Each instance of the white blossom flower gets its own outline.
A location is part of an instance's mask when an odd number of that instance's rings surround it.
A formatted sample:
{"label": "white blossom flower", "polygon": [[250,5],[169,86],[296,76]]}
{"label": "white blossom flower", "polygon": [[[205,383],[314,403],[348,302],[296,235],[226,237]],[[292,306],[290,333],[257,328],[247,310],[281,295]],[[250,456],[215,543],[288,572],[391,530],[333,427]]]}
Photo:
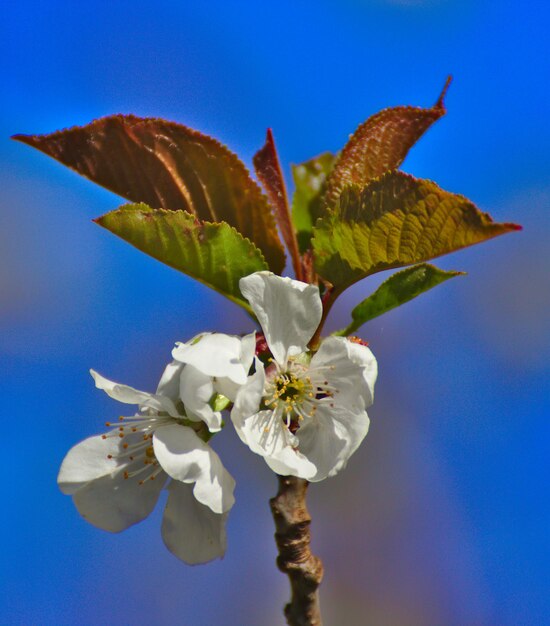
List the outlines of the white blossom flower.
{"label": "white blossom flower", "polygon": [[273,358],[266,368],[259,358],[255,358],[255,372],[238,392],[231,415],[238,434],[251,450],[261,455],[275,472],[282,475],[293,475],[313,481],[319,481],[340,471],[368,432],[369,421],[365,408],[372,404],[377,370],[376,359],[367,346],[342,337],[331,337],[323,339],[318,351],[312,355],[307,347],[321,321],[322,307],[318,287],[267,272],[258,272],[240,280],[240,289],[258,318]]}
{"label": "white blossom flower", "polygon": [[121,417],[106,434],[91,437],[74,446],[65,457],[58,476],[59,489],[73,497],[74,504],[83,517],[95,526],[111,532],[119,532],[147,517],[154,507],[163,488],[167,483],[168,497],[162,524],[162,537],[168,549],[180,559],[191,564],[203,563],[224,555],[226,545],[225,520],[234,502],[233,492],[235,483],[217,455],[206,442],[210,435],[206,425],[219,430],[216,416],[205,424],[195,415],[188,414],[179,398],[180,382],[186,366],[174,361],[165,370],[155,394],[147,393],[110,381],[91,370],[96,386],[120,402],[139,405],[138,413],[130,417]]}
{"label": "white blossom flower", "polygon": [[178,343],[171,353],[176,362],[187,364],[182,373],[180,395],[187,409],[206,421],[211,420],[208,403],[203,401],[207,398],[210,399],[214,393],[219,393],[234,402],[238,390],[246,381],[255,354],[255,332],[241,338],[220,333],[203,333],[187,343]]}

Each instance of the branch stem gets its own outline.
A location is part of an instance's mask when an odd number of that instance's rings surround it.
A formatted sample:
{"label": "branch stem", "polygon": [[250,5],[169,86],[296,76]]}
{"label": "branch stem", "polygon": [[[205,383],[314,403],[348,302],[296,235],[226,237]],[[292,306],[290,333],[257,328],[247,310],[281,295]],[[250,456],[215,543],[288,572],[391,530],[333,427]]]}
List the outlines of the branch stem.
{"label": "branch stem", "polygon": [[279,476],[279,489],[277,495],[269,501],[276,528],[275,538],[279,553],[277,560],[277,567],[290,578],[291,598],[284,611],[288,626],[322,626],[318,591],[323,575],[323,566],[321,560],[310,552],[310,529],[311,517],[306,506],[306,496],[308,481],[291,476]]}

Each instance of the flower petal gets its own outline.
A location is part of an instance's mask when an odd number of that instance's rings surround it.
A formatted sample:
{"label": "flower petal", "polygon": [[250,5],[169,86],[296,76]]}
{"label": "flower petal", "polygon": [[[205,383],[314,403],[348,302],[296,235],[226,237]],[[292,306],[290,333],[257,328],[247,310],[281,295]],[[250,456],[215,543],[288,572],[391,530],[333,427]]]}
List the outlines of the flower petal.
{"label": "flower petal", "polygon": [[349,355],[353,362],[361,368],[364,384],[365,385],[363,395],[366,407],[372,405],[374,398],[374,387],[377,379],[378,371],[378,366],[377,361],[371,350],[366,346],[354,342],[348,341]]}
{"label": "flower petal", "polygon": [[238,392],[242,385],[237,384],[232,381],[228,378],[215,378],[214,381],[214,387],[216,392],[226,397],[232,402],[234,402],[237,396]]}
{"label": "flower petal", "polygon": [[316,475],[318,471],[316,466],[305,456],[300,451],[289,446],[274,456],[269,457],[265,457],[266,464],[277,474],[286,476],[289,475],[309,480]]}
{"label": "flower petal", "polygon": [[273,411],[264,410],[242,418],[234,418],[233,421],[236,431],[243,442],[254,452],[262,456],[268,456],[280,451],[289,444],[286,434],[288,430],[283,424],[281,420],[275,420]]}
{"label": "flower petal", "polygon": [[303,455],[295,447],[298,442],[297,438],[290,432],[280,417],[273,412],[264,410],[238,421],[235,426],[240,437],[249,447],[252,451],[263,457],[270,468],[277,473],[283,475],[292,475],[307,479],[316,474],[317,468]]}
{"label": "flower petal", "polygon": [[166,474],[162,473],[156,476],[155,480],[147,480],[140,485],[140,475],[128,479],[124,479],[124,472],[120,471],[112,475],[105,476],[90,482],[74,493],[73,501],[78,511],[88,522],[97,527],[110,532],[119,532],[141,521],[151,513],[157,501],[166,479]]}
{"label": "flower petal", "polygon": [[248,374],[248,372],[254,359],[256,348],[256,333],[254,330],[251,334],[246,335],[241,338],[241,360]]}
{"label": "flower petal", "polygon": [[233,506],[235,481],[223,466],[220,459],[211,447],[201,440],[191,428],[176,424],[172,424],[156,429],[153,438],[153,444],[155,456],[162,467],[174,480],[186,483],[195,483],[193,491],[195,497],[198,501],[207,506],[215,513],[223,513],[227,511]]}
{"label": "flower petal", "polygon": [[316,368],[325,368],[323,375],[336,390],[335,400],[341,404],[352,405],[357,405],[364,408],[372,404],[374,396],[374,386],[377,375],[377,361],[369,348],[350,341],[342,337],[328,337],[322,341],[320,348],[311,360],[310,369],[314,374]]}
{"label": "flower petal", "polygon": [[316,473],[307,479],[313,483],[334,475],[344,468],[349,458],[357,448],[368,432],[369,420],[367,413],[363,410],[354,410],[347,407],[320,403],[314,418],[299,428],[296,434],[299,440],[299,451],[317,467]]}
{"label": "flower petal", "polygon": [[180,397],[184,404],[186,409],[205,422],[211,432],[217,432],[221,430],[222,419],[221,412],[213,410],[209,403],[215,393],[213,379],[200,371],[191,365],[185,365],[181,374],[180,381]]}
{"label": "flower petal", "polygon": [[168,487],[169,494],[162,524],[162,535],[165,545],[176,557],[189,564],[196,564],[205,563],[214,559],[223,557],[226,547],[226,538],[225,523],[227,514],[214,514],[211,509],[199,503],[194,497],[192,487],[177,481],[171,481]]}
{"label": "flower petal", "polygon": [[[71,495],[85,484],[91,481],[116,472],[120,466],[118,461],[114,458],[120,451],[120,442],[118,438],[110,437],[105,439],[100,435],[87,438],[70,449],[64,459],[60,468],[57,480],[60,489],[63,493]],[[114,457],[109,460],[108,455]]]}
{"label": "flower petal", "polygon": [[[254,331],[253,333],[243,336],[241,340],[241,361],[244,369],[247,375],[254,359],[256,345],[256,334]],[[227,377],[216,377],[214,380],[214,384],[216,392],[228,398],[231,402],[235,401],[238,392],[242,385],[242,383],[237,383]]]}
{"label": "flower petal", "polygon": [[156,394],[170,398],[175,403],[177,403],[179,399],[180,383],[180,378],[184,365],[178,361],[174,360],[167,365],[162,375],[157,388]]}
{"label": "flower petal", "polygon": [[226,377],[238,384],[245,384],[250,363],[246,364],[243,359],[249,359],[249,341],[245,341],[246,354],[243,354],[243,348],[241,338],[220,333],[206,333],[194,341],[186,344],[180,343],[172,352],[173,358],[179,361],[193,366],[208,376],[217,377]]}
{"label": "flower petal", "polygon": [[307,345],[319,325],[322,315],[322,305],[317,286],[308,284],[268,272],[261,271],[240,279],[239,285],[243,296],[247,299],[256,315],[263,330],[269,347],[276,361],[284,366],[289,356],[298,355],[306,350]]}
{"label": "flower petal", "polygon": [[245,443],[246,442],[241,433],[241,429],[244,419],[258,412],[264,391],[265,379],[265,372],[264,367],[259,359],[255,359],[255,371],[253,375],[249,376],[245,385],[241,386],[234,402],[233,408],[231,412],[231,417],[238,434]]}
{"label": "flower petal", "polygon": [[144,408],[149,408],[161,412],[165,412],[174,417],[180,417],[176,409],[173,402],[167,397],[137,390],[129,386],[113,382],[93,370],[89,370],[94,380],[97,388],[105,391],[110,397],[123,403],[132,404],[136,404]]}

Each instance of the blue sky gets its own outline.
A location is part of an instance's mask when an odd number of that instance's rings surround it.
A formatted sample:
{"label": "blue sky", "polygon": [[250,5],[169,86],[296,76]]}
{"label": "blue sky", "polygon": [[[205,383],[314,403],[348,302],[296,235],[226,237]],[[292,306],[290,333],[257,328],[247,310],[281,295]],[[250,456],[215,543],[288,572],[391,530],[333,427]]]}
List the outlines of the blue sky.
{"label": "blue sky", "polygon": [[[192,569],[179,563],[162,547],[159,528],[161,508],[147,521],[116,537],[87,526],[57,489],[54,478],[65,451],[78,440],[97,431],[119,408],[93,388],[88,367],[134,386],[151,389],[174,344],[204,330],[244,333],[249,325],[242,312],[193,281],[144,256],[93,224],[91,219],[119,205],[121,200],[8,137],[13,134],[47,132],[117,112],[166,117],[215,135],[249,162],[272,126],[285,168],[326,150],[338,150],[358,124],[378,109],[397,104],[432,105],[449,73],[455,77],[447,98],[448,113],[415,147],[402,168],[467,196],[498,220],[520,222],[525,230],[439,260],[440,266],[469,272],[362,328],[381,366],[370,434],[343,474],[311,489],[315,547],[328,569],[321,594],[327,623],[367,626],[539,626],[550,612],[548,597],[548,367],[550,351],[548,274],[548,82],[548,4],[500,0],[256,2],[22,2],[6,4],[0,26],[0,74],[3,85],[0,122],[0,386],[4,403],[5,505],[1,516],[0,622],[15,625],[202,624],[280,624],[288,583],[274,567],[275,551],[267,502],[277,484],[261,460],[246,452],[228,428],[215,444],[237,482],[237,501],[229,521],[229,550],[223,561]],[[377,279],[354,286],[335,309],[331,327],[341,326],[348,310],[377,285]]]}

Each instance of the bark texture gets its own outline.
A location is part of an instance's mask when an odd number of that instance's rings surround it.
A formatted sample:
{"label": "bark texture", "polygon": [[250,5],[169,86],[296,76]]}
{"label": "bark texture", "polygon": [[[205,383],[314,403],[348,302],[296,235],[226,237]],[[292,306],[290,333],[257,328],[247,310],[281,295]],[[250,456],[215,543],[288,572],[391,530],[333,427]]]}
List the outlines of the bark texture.
{"label": "bark texture", "polygon": [[276,526],[275,540],[279,551],[277,562],[278,568],[289,577],[291,588],[291,600],[285,607],[285,616],[289,626],[322,626],[318,591],[323,575],[323,566],[321,560],[310,552],[310,528],[311,518],[306,506],[306,494],[309,483],[305,480],[290,476],[279,476],[279,489],[277,495],[269,501]]}

